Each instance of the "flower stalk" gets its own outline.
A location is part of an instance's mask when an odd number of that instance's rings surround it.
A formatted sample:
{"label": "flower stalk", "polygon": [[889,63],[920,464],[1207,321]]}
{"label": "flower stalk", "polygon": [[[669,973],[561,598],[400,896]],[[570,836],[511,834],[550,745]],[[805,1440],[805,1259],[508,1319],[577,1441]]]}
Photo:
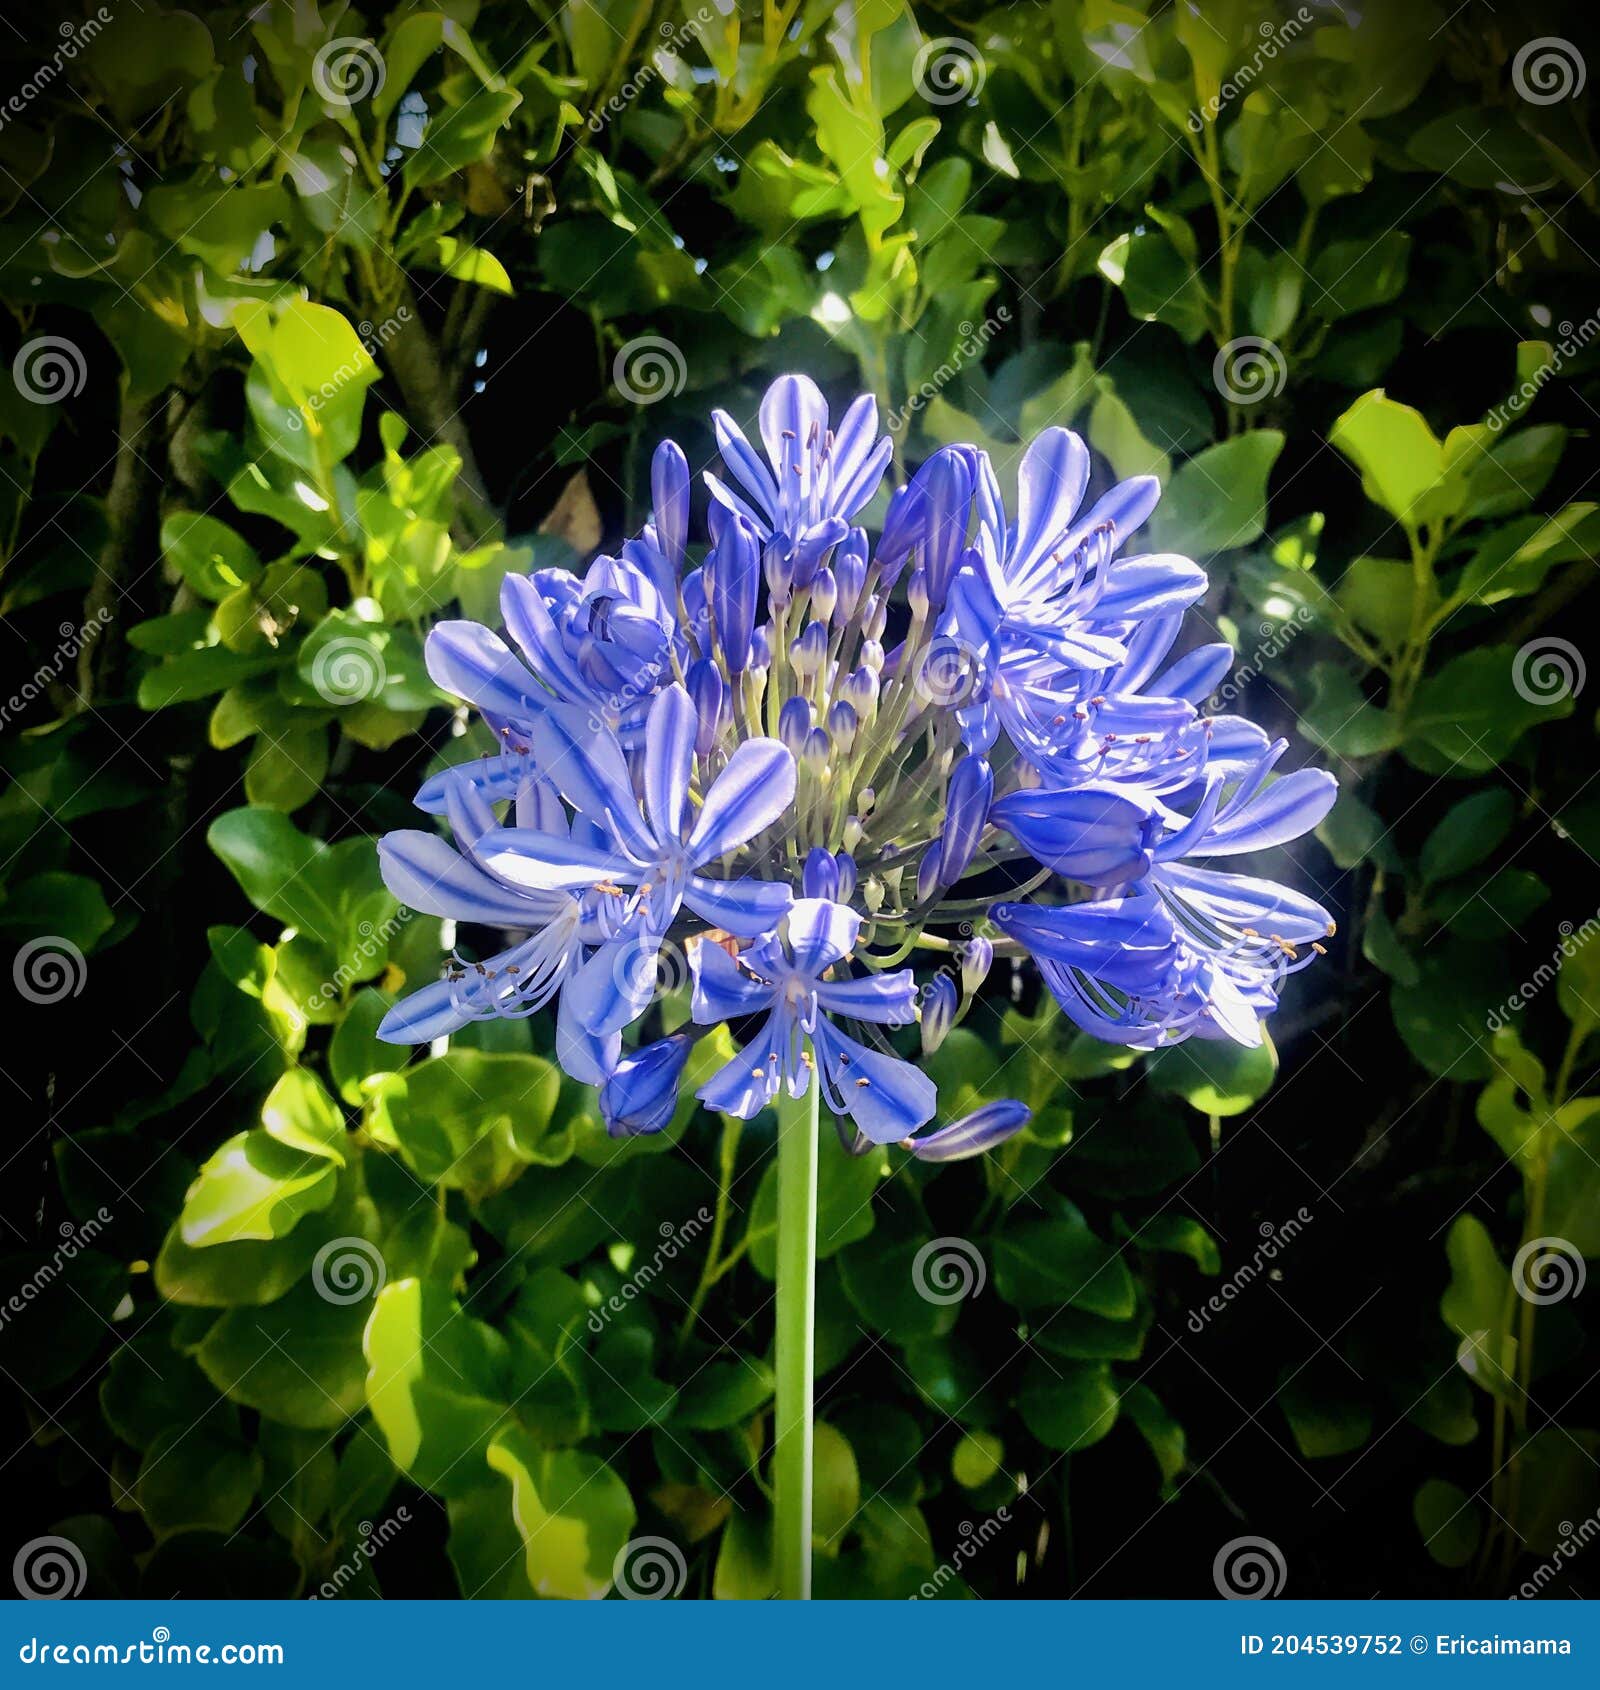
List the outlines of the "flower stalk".
{"label": "flower stalk", "polygon": [[775,1498],[774,1569],[778,1596],[789,1601],[810,1599],[812,1575],[814,1333],[820,1087],[813,1082],[798,1100],[780,1092],[777,1104],[779,1176],[776,1317],[776,1386],[773,1473]]}

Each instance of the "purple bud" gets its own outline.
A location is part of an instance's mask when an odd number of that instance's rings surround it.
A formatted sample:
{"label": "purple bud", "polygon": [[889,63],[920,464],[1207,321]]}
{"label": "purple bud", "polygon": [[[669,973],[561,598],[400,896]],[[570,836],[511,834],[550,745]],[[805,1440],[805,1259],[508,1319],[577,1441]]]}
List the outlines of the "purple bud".
{"label": "purple bud", "polygon": [[868,544],[865,530],[854,527],[836,552],[833,563],[833,571],[837,581],[839,598],[838,609],[841,617],[847,619],[853,615],[863,589],[867,568]]}
{"label": "purple bud", "polygon": [[817,573],[811,584],[810,595],[810,613],[819,623],[826,624],[831,621],[838,601],[837,579],[833,570],[825,565]]}
{"label": "purple bud", "polygon": [[916,478],[891,494],[877,550],[877,557],[886,587],[892,586],[904,561],[921,541],[925,512],[925,493]]}
{"label": "purple bud", "polygon": [[690,513],[690,483],[689,468],[684,454],[674,442],[665,439],[657,448],[652,459],[651,480],[654,523],[658,546],[675,574],[681,569],[684,557]]}
{"label": "purple bud", "polygon": [[841,701],[831,706],[827,720],[827,728],[842,752],[848,753],[853,747],[858,729],[859,721],[856,711],[849,702]]}
{"label": "purple bud", "polygon": [[820,776],[826,769],[831,750],[831,742],[828,734],[822,728],[813,728],[807,736],[800,754],[812,773]]}
{"label": "purple bud", "polygon": [[858,880],[857,868],[853,857],[847,851],[841,851],[835,854],[838,873],[838,885],[834,900],[846,904],[855,892]]}
{"label": "purple bud", "polygon": [[854,670],[842,684],[840,689],[843,697],[855,707],[858,717],[869,716],[876,706],[879,690],[878,676],[869,668],[862,666]]}
{"label": "purple bud", "polygon": [[924,994],[920,1012],[922,1049],[925,1054],[931,1055],[939,1048],[953,1024],[959,1000],[954,982],[949,975],[940,973],[930,984]]}
{"label": "purple bud", "polygon": [[712,543],[703,571],[706,593],[730,676],[737,676],[749,665],[760,585],[757,538],[745,520],[713,502],[708,516]]}
{"label": "purple bud", "polygon": [[887,596],[883,593],[874,593],[868,601],[863,614],[863,632],[866,639],[871,642],[881,641],[887,625],[888,609]]}
{"label": "purple bud", "polygon": [[771,668],[771,647],[767,628],[763,626],[755,629],[751,637],[750,646],[749,667],[765,671]]}
{"label": "purple bud", "polygon": [[786,603],[791,595],[795,578],[795,559],[792,549],[785,543],[775,539],[767,542],[763,552],[762,562],[770,600],[774,606]]}
{"label": "purple bud", "polygon": [[969,995],[976,993],[987,977],[993,962],[993,944],[987,937],[977,936],[969,941],[962,953],[961,966],[962,990]]}
{"label": "purple bud", "polygon": [[907,599],[914,616],[921,620],[926,620],[932,603],[927,572],[925,568],[919,565],[912,572],[907,589]]}
{"label": "purple bud", "polygon": [[694,1037],[680,1032],[625,1055],[600,1088],[599,1102],[609,1135],[616,1138],[661,1132],[670,1122],[676,1107],[681,1078]]}
{"label": "purple bud", "polygon": [[924,575],[927,594],[934,609],[941,608],[964,554],[972,500],[972,479],[970,469],[960,452],[944,447],[923,465],[916,478],[925,488],[925,522],[919,574]]}
{"label": "purple bud", "polygon": [[818,673],[827,657],[828,641],[827,628],[823,622],[811,621],[790,647],[790,661],[797,675],[808,680]]}
{"label": "purple bud", "polygon": [[972,859],[985,826],[994,792],[993,774],[985,758],[968,754],[956,766],[949,783],[944,831],[938,848],[939,878],[944,885],[953,885],[966,870]]}
{"label": "purple bud", "polygon": [[939,869],[940,851],[935,845],[925,853],[919,866],[916,885],[916,903],[923,904],[934,898],[942,887]]}
{"label": "purple bud", "polygon": [[822,847],[815,847],[808,853],[803,870],[803,897],[810,899],[824,899],[830,902],[838,902],[839,878],[838,864],[832,854]]}
{"label": "purple bud", "polygon": [[812,725],[812,715],[810,706],[806,700],[797,696],[785,701],[779,712],[778,725],[778,737],[793,756],[800,757],[807,737]]}
{"label": "purple bud", "polygon": [[1022,1103],[1012,1100],[1001,1100],[981,1107],[972,1113],[924,1138],[910,1142],[909,1147],[917,1159],[932,1163],[945,1163],[978,1155],[996,1147],[1022,1129],[1031,1118],[1031,1111]]}
{"label": "purple bud", "polygon": [[696,707],[698,721],[695,745],[696,753],[702,757],[708,756],[716,741],[728,694],[722,675],[714,663],[707,659],[701,659],[690,665],[685,677],[687,689]]}

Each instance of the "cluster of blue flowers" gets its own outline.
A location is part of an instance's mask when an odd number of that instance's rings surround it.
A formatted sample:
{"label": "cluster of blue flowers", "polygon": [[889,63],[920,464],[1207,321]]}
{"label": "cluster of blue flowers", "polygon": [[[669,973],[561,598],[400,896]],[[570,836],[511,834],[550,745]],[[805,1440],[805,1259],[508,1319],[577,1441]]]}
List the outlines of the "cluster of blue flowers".
{"label": "cluster of blue flowers", "polygon": [[[1316,826],[1335,798],[1333,777],[1316,769],[1273,775],[1286,746],[1240,718],[1202,713],[1234,654],[1216,643],[1170,658],[1184,613],[1206,590],[1204,572],[1176,554],[1118,555],[1158,501],[1153,477],[1124,480],[1084,511],[1091,461],[1080,438],[1059,427],[1041,433],[1021,461],[1016,514],[1008,517],[988,456],[973,447],[942,448],[890,496],[876,546],[856,520],[882,487],[892,454],[870,395],[855,400],[835,427],[813,382],[783,376],[759,407],[765,460],[726,413],[713,414],[725,475],[709,474],[708,549],[690,566],[690,468],[676,444],[662,443],[652,460],[652,520],[583,575],[548,569],[504,581],[505,637],[475,622],[445,622],[429,634],[428,665],[437,684],[479,709],[502,750],[429,779],[416,802],[451,830],[393,832],[380,845],[386,884],[411,909],[527,935],[478,963],[452,958],[442,978],[396,1005],[379,1030],[391,1042],[426,1042],[484,1016],[528,1016],[554,1004],[556,1056],[569,1075],[595,1086],[614,1134],[658,1131],[671,1120],[694,1039],[723,1022],[747,1030],[742,1051],[698,1088],[706,1106],[745,1117],[817,1080],[825,1104],[869,1142],[905,1142],[929,1161],[979,1153],[1026,1122],[1021,1104],[998,1104],[934,1131],[935,1085],[878,1030],[917,1023],[931,1051],[970,1006],[996,954],[1029,956],[1072,1021],[1101,1039],[1148,1050],[1193,1035],[1258,1044],[1285,974],[1309,961],[1333,926],[1323,908],[1287,886],[1218,869],[1213,861],[1285,842]],[[672,956],[692,970],[691,1023],[640,1048],[623,1037],[651,1007]],[[915,953],[939,965],[926,985],[901,963]]]}

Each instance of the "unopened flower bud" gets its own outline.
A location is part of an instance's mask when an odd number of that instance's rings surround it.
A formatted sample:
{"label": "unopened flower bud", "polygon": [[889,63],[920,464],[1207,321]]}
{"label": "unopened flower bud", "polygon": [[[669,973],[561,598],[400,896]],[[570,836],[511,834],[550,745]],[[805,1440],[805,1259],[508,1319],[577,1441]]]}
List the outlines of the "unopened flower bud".
{"label": "unopened flower bud", "polygon": [[828,733],[820,728],[813,728],[807,735],[800,755],[806,767],[812,774],[820,777],[826,771],[831,751],[831,742]]}
{"label": "unopened flower bud", "polygon": [[867,571],[868,545],[865,530],[853,528],[834,556],[833,569],[837,581],[838,597],[838,613],[844,620],[853,615],[859,602]]}
{"label": "unopened flower bud", "polygon": [[858,849],[865,834],[860,818],[851,814],[846,818],[843,828],[843,839],[846,850],[852,852]]}
{"label": "unopened flower bud", "polygon": [[802,879],[803,897],[839,901],[839,876],[838,865],[832,853],[820,846],[812,848],[805,860]]}
{"label": "unopened flower bud", "polygon": [[940,1047],[954,1022],[959,999],[955,984],[949,975],[941,973],[931,982],[923,996],[920,1014],[922,1050],[930,1056]]}
{"label": "unopened flower bud", "polygon": [[924,1138],[911,1141],[909,1147],[916,1158],[929,1163],[940,1163],[959,1160],[986,1152],[1004,1142],[1022,1129],[1031,1118],[1031,1111],[1022,1103],[1012,1100],[1001,1100],[983,1106],[960,1120]]}
{"label": "unopened flower bud", "polygon": [[863,635],[870,641],[880,641],[887,627],[888,607],[885,595],[878,592],[869,599],[863,619]]}
{"label": "unopened flower bud", "polygon": [[792,667],[800,678],[808,681],[816,676],[827,657],[827,630],[825,624],[819,621],[811,621],[800,636],[791,643],[789,654]]}
{"label": "unopened flower bud", "polygon": [[870,913],[875,915],[882,908],[885,898],[885,889],[879,877],[873,876],[867,879],[862,888],[863,901]]}
{"label": "unopened flower bud", "polygon": [[838,878],[837,890],[835,894],[836,901],[847,904],[857,888],[857,869],[853,856],[847,851],[839,851],[835,856]]}
{"label": "unopened flower bud", "polygon": [[859,725],[856,712],[851,704],[841,701],[830,707],[827,723],[828,729],[841,752],[848,753],[854,745]]}
{"label": "unopened flower bud", "polygon": [[885,662],[886,654],[882,645],[877,639],[867,638],[862,641],[860,655],[862,664],[875,674],[881,672]]}
{"label": "unopened flower bud", "polygon": [[786,700],[780,709],[778,721],[778,737],[787,749],[797,758],[802,754],[808,734],[812,726],[812,714],[810,704],[804,699],[796,696]]}
{"label": "unopened flower bud", "polygon": [[832,620],[839,597],[836,575],[831,568],[825,566],[819,569],[811,585],[810,600],[810,612],[817,622],[827,624]]}
{"label": "unopened flower bud", "polygon": [[722,720],[728,694],[720,670],[710,660],[701,659],[691,665],[685,677],[687,689],[696,707],[697,723],[695,749],[698,756],[707,756],[715,745]]}
{"label": "unopened flower bud", "polygon": [[875,806],[876,798],[875,789],[869,786],[861,789],[856,796],[856,813],[864,819],[871,814]]}
{"label": "unopened flower bud", "polygon": [[926,620],[930,606],[929,586],[926,571],[919,565],[913,571],[907,584],[907,599],[914,617],[919,621]]}
{"label": "unopened flower bud", "polygon": [[940,874],[940,853],[936,846],[925,853],[919,865],[916,886],[916,900],[918,904],[926,903],[936,896],[943,883]]}
{"label": "unopened flower bud", "polygon": [[957,764],[949,782],[945,825],[938,849],[939,864],[938,875],[943,885],[952,885],[966,872],[986,825],[994,788],[993,774],[985,758],[968,754]]}
{"label": "unopened flower bud", "polygon": [[992,966],[994,953],[992,942],[986,937],[978,936],[970,940],[963,950],[961,962],[961,982],[963,992],[970,996],[976,993],[985,980]]}

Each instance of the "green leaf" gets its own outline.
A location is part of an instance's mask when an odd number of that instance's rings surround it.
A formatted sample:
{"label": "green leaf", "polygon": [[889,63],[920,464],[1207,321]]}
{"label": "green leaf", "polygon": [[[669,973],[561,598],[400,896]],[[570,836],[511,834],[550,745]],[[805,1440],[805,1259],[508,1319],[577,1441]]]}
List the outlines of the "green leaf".
{"label": "green leaf", "polygon": [[262,562],[247,541],[224,522],[205,514],[176,510],[162,524],[160,542],[164,558],[200,597],[216,601],[260,578]]}
{"label": "green leaf", "polygon": [[1120,1393],[1107,1365],[1103,1363],[1066,1364],[1049,1362],[1040,1357],[1029,1363],[1024,1375],[1017,1407],[1028,1430],[1049,1448],[1070,1452],[1090,1447],[1109,1434],[1120,1412]]}
{"label": "green leaf", "polygon": [[996,1288],[1006,1301],[1022,1309],[1065,1303],[1111,1319],[1125,1319],[1135,1311],[1134,1281],[1119,1253],[1095,1235],[1079,1215],[1052,1219],[1020,1221],[1010,1225],[990,1246]]}
{"label": "green leaf", "polygon": [[1270,1088],[1277,1071],[1277,1055],[1269,1040],[1252,1048],[1219,1040],[1192,1040],[1158,1052],[1146,1063],[1145,1070],[1149,1083],[1159,1092],[1180,1097],[1192,1108],[1205,1115],[1236,1116],[1253,1106]]}
{"label": "green leaf", "polygon": [[571,1124],[556,1119],[562,1079],[554,1065],[534,1055],[494,1053],[461,1048],[383,1078],[377,1090],[379,1124],[423,1183],[463,1191],[475,1203],[507,1187],[532,1163],[557,1166],[572,1154]]}
{"label": "green leaf", "polygon": [[696,1371],[681,1388],[674,1424],[694,1430],[715,1430],[744,1424],[763,1408],[772,1396],[775,1382],[771,1368],[759,1358],[742,1356],[725,1362],[710,1362]]}
{"label": "green leaf", "polygon": [[1199,558],[1248,545],[1264,533],[1267,479],[1284,445],[1285,435],[1274,429],[1258,429],[1206,449],[1179,466],[1162,499],[1152,523],[1152,546]]}
{"label": "green leaf", "polygon": [[[363,1408],[366,1367],[362,1347],[363,1328],[374,1307],[373,1292],[382,1281],[382,1261],[375,1248],[362,1239],[335,1240],[313,1276],[267,1307],[229,1311],[209,1331],[194,1356],[210,1381],[226,1396],[285,1425],[313,1431],[337,1428]],[[355,1264],[354,1278],[339,1267],[340,1262]]]}
{"label": "green leaf", "polygon": [[1515,814],[1512,794],[1504,788],[1491,788],[1454,804],[1423,842],[1418,865],[1424,885],[1455,876],[1487,858],[1508,835]]}
{"label": "green leaf", "polygon": [[487,1449],[488,1466],[511,1481],[511,1515],[523,1540],[527,1581],[537,1596],[591,1599],[604,1596],[612,1584],[614,1564],[628,1540],[637,1516],[624,1481],[597,1456],[574,1450],[541,1451],[523,1431],[507,1430]]}
{"label": "green leaf", "polygon": [[145,1452],[135,1487],[138,1508],[157,1537],[187,1530],[212,1530],[228,1535],[242,1523],[260,1486],[262,1470],[261,1454],[236,1434],[209,1421],[195,1428],[175,1424],[158,1435]]}
{"label": "green leaf", "polygon": [[1413,530],[1426,520],[1450,514],[1459,507],[1465,492],[1464,482],[1444,487],[1444,448],[1418,410],[1389,399],[1380,388],[1364,394],[1332,424],[1328,438],[1361,472],[1365,494]]}
{"label": "green leaf", "polygon": [[391,1282],[382,1288],[364,1334],[367,1402],[396,1466],[426,1488],[452,1499],[481,1484],[481,1462],[498,1428],[508,1416],[505,1385],[506,1342],[492,1327],[463,1315],[445,1287],[410,1278]]}
{"label": "green leaf", "polygon": [[1429,1479],[1419,1486],[1413,1498],[1413,1517],[1430,1557],[1440,1565],[1453,1570],[1465,1567],[1477,1553],[1482,1531],[1482,1515],[1478,1504],[1457,1486],[1445,1480]]}

